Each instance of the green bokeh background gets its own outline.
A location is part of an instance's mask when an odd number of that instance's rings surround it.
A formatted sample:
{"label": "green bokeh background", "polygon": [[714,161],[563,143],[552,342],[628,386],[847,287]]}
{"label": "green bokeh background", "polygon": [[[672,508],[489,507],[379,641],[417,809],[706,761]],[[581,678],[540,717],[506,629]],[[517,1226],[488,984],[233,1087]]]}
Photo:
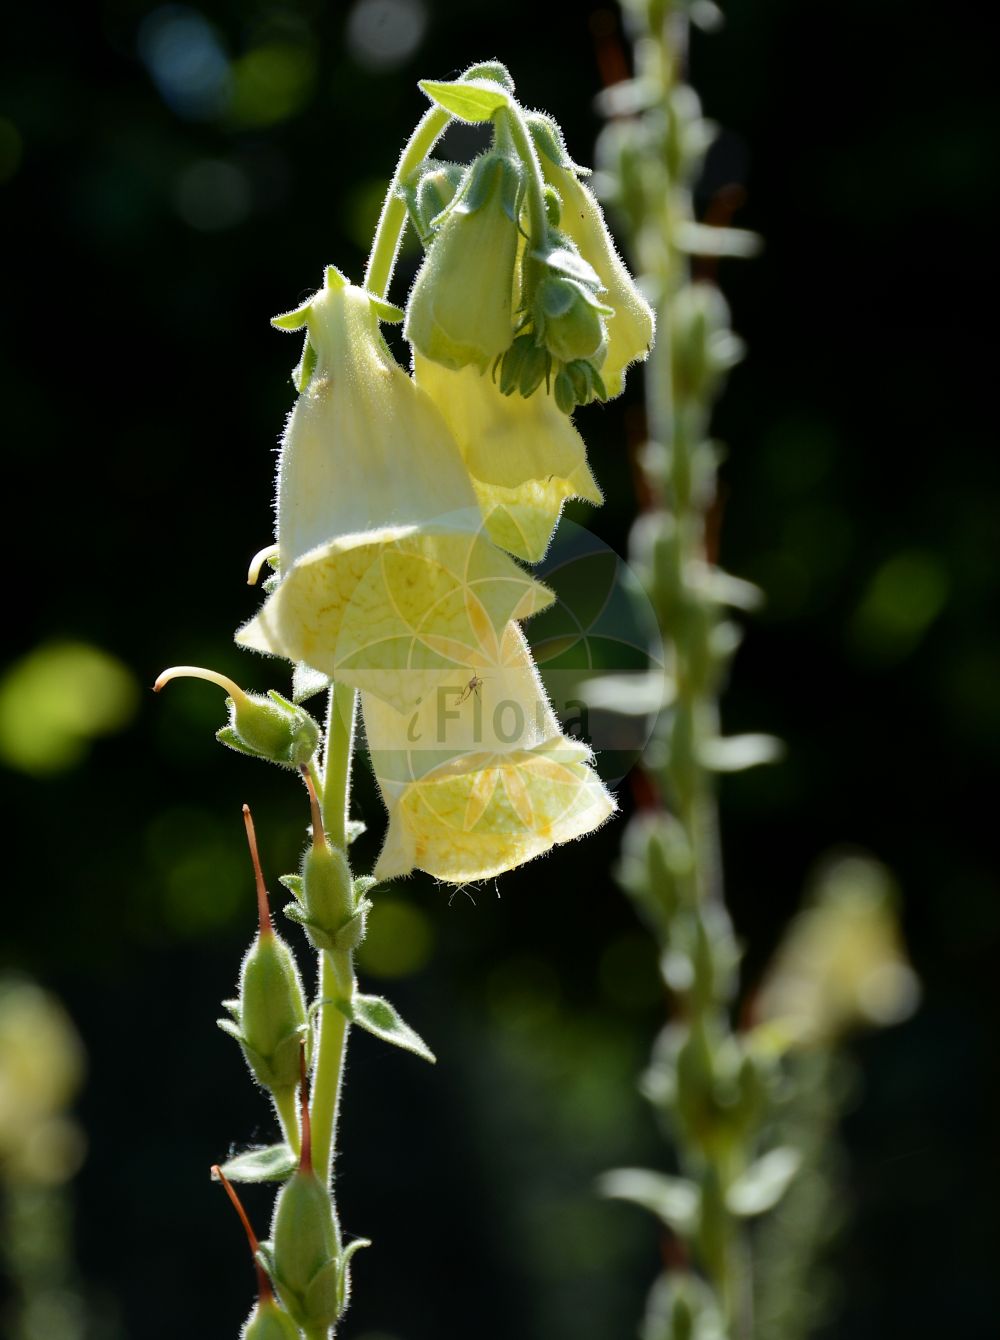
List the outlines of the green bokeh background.
{"label": "green bokeh background", "polygon": [[[551,110],[584,162],[600,125],[590,105],[617,47],[607,5],[512,1],[480,12],[451,0],[426,0],[420,43],[391,66],[365,68],[352,5],[250,1],[182,9],[108,0],[74,7],[21,6],[7,18],[0,62],[0,177],[6,234],[4,403],[9,570],[4,658],[14,665],[40,648],[51,696],[34,706],[57,743],[26,760],[11,743],[28,708],[5,680],[0,699],[6,875],[1,961],[28,970],[61,995],[83,1034],[91,1069],[80,1107],[91,1150],[75,1186],[80,1268],[110,1317],[107,1340],[236,1334],[253,1286],[238,1225],[206,1171],[235,1142],[270,1138],[269,1116],[234,1047],[212,1024],[252,929],[253,904],[239,806],[253,805],[270,880],[295,866],[305,817],[301,790],[280,773],[219,749],[222,699],[210,686],[179,682],[156,701],[146,689],[163,666],[207,663],[258,689],[270,686],[266,664],[237,653],[230,636],[258,599],[242,582],[247,558],[269,538],[274,452],[297,350],[267,324],[315,286],[326,262],[358,277],[382,189],[423,101],[415,83],[496,55],[511,67],[523,102]],[[767,239],[759,260],[724,263],[721,278],[749,351],[715,418],[731,452],[723,473],[722,562],[766,589],[768,608],[750,623],[723,712],[729,731],[768,730],[788,742],[783,763],[725,781],[722,802],[729,893],[751,981],[759,975],[816,859],[842,843],[866,848],[896,872],[925,1003],[908,1025],[854,1043],[863,1083],[846,1123],[853,1221],[838,1246],[843,1289],[829,1337],[991,1337],[996,1309],[997,902],[995,785],[1000,723],[993,314],[996,96],[985,93],[993,64],[969,6],[898,0],[733,0],[723,32],[693,40],[692,77],[723,133],[708,162],[701,204],[735,182],[746,195],[735,219]],[[363,981],[389,995],[440,1056],[436,1071],[363,1035],[351,1044],[339,1193],[345,1230],[376,1241],[358,1262],[345,1340],[457,1337],[604,1340],[630,1335],[658,1260],[655,1230],[638,1212],[591,1196],[601,1169],[665,1157],[634,1083],[663,1014],[650,949],[610,875],[623,823],[479,890],[474,902],[417,877],[388,894]],[[572,515],[623,553],[634,506],[625,445],[638,377],[625,401],[579,415],[607,505]],[[203,45],[202,100],[172,103],[151,75],[150,24],[186,16]],[[50,650],[69,640],[111,653],[141,686],[131,716],[128,684],[101,707],[106,737],[81,745],[79,700],[108,689],[91,656]],[[354,806],[373,829],[355,848],[364,869],[376,855],[382,810],[362,761]],[[404,296],[414,252],[407,252],[394,294]],[[268,1197],[247,1197],[262,1228]]]}

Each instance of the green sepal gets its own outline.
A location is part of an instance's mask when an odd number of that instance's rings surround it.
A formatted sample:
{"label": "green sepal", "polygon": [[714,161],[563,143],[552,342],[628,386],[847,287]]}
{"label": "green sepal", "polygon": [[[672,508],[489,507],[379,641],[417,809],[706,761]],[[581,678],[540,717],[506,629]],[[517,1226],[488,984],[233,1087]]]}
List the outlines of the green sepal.
{"label": "green sepal", "polygon": [[231,1158],[221,1166],[221,1171],[231,1182],[250,1183],[260,1183],[286,1180],[294,1171],[298,1161],[290,1147],[285,1142],[275,1145],[247,1150]]}
{"label": "green sepal", "polygon": [[494,80],[477,78],[471,80],[451,81],[446,82],[423,80],[419,82],[419,87],[431,100],[460,120],[472,123],[489,121],[497,111],[510,105],[510,96],[505,88]]}
{"label": "green sepal", "polygon": [[336,291],[349,285],[348,277],[337,267],[333,265],[327,265],[324,269],[324,288]]}
{"label": "green sepal", "polygon": [[221,1030],[238,1041],[241,1045],[245,1045],[238,1018],[234,1019],[217,1019],[216,1024]]}
{"label": "green sepal", "polygon": [[300,904],[302,901],[302,874],[294,873],[279,876],[279,881],[284,887],[290,891]]}
{"label": "green sepal", "polygon": [[268,756],[258,750],[252,748],[243,742],[231,726],[225,726],[216,731],[215,737],[218,742],[234,750],[250,757],[262,759],[269,761]]}
{"label": "green sepal", "polygon": [[299,1328],[288,1313],[283,1310],[271,1299],[257,1303],[241,1334],[241,1340],[299,1340],[301,1333]]}
{"label": "green sepal", "polygon": [[342,1312],[341,1297],[341,1273],[339,1261],[335,1258],[328,1261],[314,1276],[308,1286],[303,1301],[305,1316],[318,1318],[337,1317]]}
{"label": "green sepal", "polygon": [[367,826],[363,821],[357,820],[348,820],[346,827],[346,836],[347,844],[350,845],[365,832],[367,831]]}
{"label": "green sepal", "polygon": [[698,1186],[689,1180],[644,1169],[619,1169],[603,1175],[598,1182],[599,1189],[607,1197],[626,1201],[638,1205],[654,1214],[668,1227],[681,1236],[687,1238],[695,1231],[699,1219],[700,1195]]}
{"label": "green sepal", "polygon": [[417,1033],[402,1020],[395,1008],[385,998],[356,994],[352,1000],[335,1000],[335,1005],[348,1019],[381,1039],[411,1052],[432,1063],[436,1063],[436,1058]]}
{"label": "green sepal", "polygon": [[[594,292],[602,291],[604,286],[595,270],[572,245],[562,244],[531,252],[532,258],[560,276],[576,281]],[[614,311],[608,307],[609,312]]]}
{"label": "green sepal", "polygon": [[333,948],[337,951],[353,951],[361,944],[365,937],[367,914],[372,906],[370,900],[362,898],[359,903],[357,911],[337,932],[333,939]]}
{"label": "green sepal", "polygon": [[313,300],[311,296],[307,301],[295,309],[281,314],[271,319],[270,323],[274,328],[288,332],[293,332],[303,329],[307,326],[308,318]]}
{"label": "green sepal", "polygon": [[296,903],[288,903],[283,908],[283,914],[290,920],[301,926],[305,931],[313,947],[322,950],[333,951],[337,946],[337,934],[330,934],[315,922],[309,918],[305,910]]}
{"label": "green sepal", "polygon": [[222,1006],[231,1015],[238,1024],[240,1019],[240,1004],[238,999],[231,999],[221,1002]]}
{"label": "green sepal", "polygon": [[342,1253],[338,1283],[338,1303],[341,1314],[345,1311],[349,1303],[351,1290],[350,1271],[351,1260],[358,1250],[372,1245],[371,1239],[359,1238],[346,1245]]}
{"label": "green sepal", "polygon": [[373,888],[377,886],[380,882],[376,877],[369,875],[367,876],[358,876],[353,881],[353,890],[355,898],[360,906],[360,900]]}
{"label": "green sepal", "polygon": [[556,166],[572,172],[579,178],[591,176],[591,170],[575,163],[567,151],[562,130],[554,118],[543,112],[533,111],[525,114],[525,120],[530,134],[537,150]]}
{"label": "green sepal", "polygon": [[405,315],[404,310],[380,297],[366,291],[370,305],[380,321],[390,324],[398,324],[402,322]]}
{"label": "green sepal", "polygon": [[780,1146],[763,1155],[731,1183],[726,1194],[726,1206],[732,1214],[742,1217],[751,1217],[765,1213],[779,1203],[801,1166],[801,1154],[792,1146]]}

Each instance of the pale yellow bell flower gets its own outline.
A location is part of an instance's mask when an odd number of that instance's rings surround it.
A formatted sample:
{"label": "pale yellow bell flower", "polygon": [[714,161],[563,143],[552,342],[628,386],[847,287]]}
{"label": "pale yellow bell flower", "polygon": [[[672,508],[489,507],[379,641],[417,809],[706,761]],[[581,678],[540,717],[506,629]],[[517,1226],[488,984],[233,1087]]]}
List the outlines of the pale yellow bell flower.
{"label": "pale yellow bell flower", "polygon": [[545,554],[567,498],[581,498],[598,505],[604,500],[588,465],[584,441],[566,414],[559,409],[550,393],[541,387],[531,397],[503,396],[488,373],[481,375],[473,366],[454,372],[414,353],[414,374],[417,385],[427,392],[442,413],[460,449],[491,539],[499,546],[527,562],[538,562]]}
{"label": "pale yellow bell flower", "polygon": [[493,649],[484,649],[463,677],[444,673],[413,714],[400,714],[372,695],[362,694],[362,708],[371,760],[389,816],[388,832],[374,872],[379,879],[396,878],[418,868],[445,882],[461,884],[498,875],[600,826],[617,808],[593,768],[590,748],[562,734],[519,626],[511,622]]}
{"label": "pale yellow bell flower", "polygon": [[236,634],[239,644],[300,662],[345,683],[383,696],[401,710],[408,710],[423,694],[423,675],[462,667],[486,639],[499,637],[510,618],[522,619],[551,603],[553,595],[492,544],[458,447],[437,408],[394,361],[378,329],[377,305],[365,291],[328,271],[327,286],[281,325],[306,324],[316,363],[290,415],[283,439],[278,473],[277,530],[279,583],[259,613]]}
{"label": "pale yellow bell flower", "polygon": [[754,1018],[783,1032],[795,1043],[829,1042],[860,1026],[883,1026],[903,1020],[913,1012],[919,998],[919,982],[907,959],[888,872],[874,860],[849,856],[833,863],[825,869],[811,903],[794,918],[779,946],[755,1001]]}
{"label": "pale yellow bell flower", "polygon": [[607,349],[599,370],[608,398],[615,398],[624,388],[626,368],[632,363],[645,360],[652,346],[655,328],[654,314],[618,253],[598,201],[570,167],[558,166],[543,150],[539,156],[546,182],[556,189],[561,199],[560,228],[576,245],[581,255],[596,271],[604,287],[599,298],[615,312],[607,321]]}

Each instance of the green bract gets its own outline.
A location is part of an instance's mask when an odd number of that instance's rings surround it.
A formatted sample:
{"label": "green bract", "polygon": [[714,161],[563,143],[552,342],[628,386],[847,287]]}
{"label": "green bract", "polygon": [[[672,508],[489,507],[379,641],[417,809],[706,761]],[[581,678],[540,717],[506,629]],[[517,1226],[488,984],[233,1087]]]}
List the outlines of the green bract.
{"label": "green bract", "polygon": [[484,370],[509,347],[514,335],[512,309],[515,265],[518,247],[517,217],[522,187],[522,172],[515,159],[493,152],[478,159],[468,171],[462,185],[434,233],[430,248],[415,282],[408,305],[404,334],[419,353],[454,370],[472,364]]}

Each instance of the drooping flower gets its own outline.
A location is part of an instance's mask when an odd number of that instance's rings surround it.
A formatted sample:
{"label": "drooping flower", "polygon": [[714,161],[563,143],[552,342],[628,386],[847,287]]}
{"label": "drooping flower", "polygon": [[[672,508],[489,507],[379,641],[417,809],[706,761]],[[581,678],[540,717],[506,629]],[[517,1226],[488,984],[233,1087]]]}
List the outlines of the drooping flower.
{"label": "drooping flower", "polygon": [[594,268],[604,287],[600,299],[615,311],[607,323],[607,347],[600,375],[609,399],[617,396],[624,389],[625,371],[630,364],[646,359],[653,341],[655,321],[652,309],[641,293],[617,251],[598,202],[590,190],[581,182],[564,146],[560,129],[551,119],[541,114],[531,114],[529,122],[546,182],[555,189],[561,199],[560,228],[576,245],[582,257]]}
{"label": "drooping flower", "polygon": [[590,748],[562,734],[519,626],[511,622],[493,648],[482,653],[461,676],[442,674],[416,710],[407,717],[370,695],[362,693],[362,706],[372,765],[389,813],[389,828],[374,874],[387,880],[420,869],[445,882],[462,883],[497,875],[600,826],[617,808],[593,768]]}
{"label": "drooping flower", "polygon": [[529,563],[541,560],[547,548],[566,499],[577,497],[599,505],[604,500],[587,463],[585,443],[567,415],[556,404],[551,394],[540,388],[529,399],[517,394],[505,397],[489,375],[481,375],[472,367],[453,372],[415,354],[414,374],[417,385],[424,389],[441,411],[462,453],[490,536],[496,544]]}
{"label": "drooping flower", "polygon": [[486,638],[497,637],[511,618],[523,619],[551,602],[552,595],[491,543],[458,447],[436,407],[394,361],[377,326],[385,305],[328,270],[326,287],[295,312],[276,320],[281,327],[308,329],[300,394],[284,432],[278,476],[277,531],[279,582],[259,613],[236,634],[241,645],[304,663],[345,683],[382,696],[405,711],[423,695],[422,676],[463,666]]}
{"label": "drooping flower", "polygon": [[412,288],[403,334],[421,354],[449,368],[458,369],[471,365],[483,370],[508,349],[514,337],[513,302],[519,235],[517,222],[521,187],[521,169],[514,159],[493,152],[476,159],[443,217]]}

